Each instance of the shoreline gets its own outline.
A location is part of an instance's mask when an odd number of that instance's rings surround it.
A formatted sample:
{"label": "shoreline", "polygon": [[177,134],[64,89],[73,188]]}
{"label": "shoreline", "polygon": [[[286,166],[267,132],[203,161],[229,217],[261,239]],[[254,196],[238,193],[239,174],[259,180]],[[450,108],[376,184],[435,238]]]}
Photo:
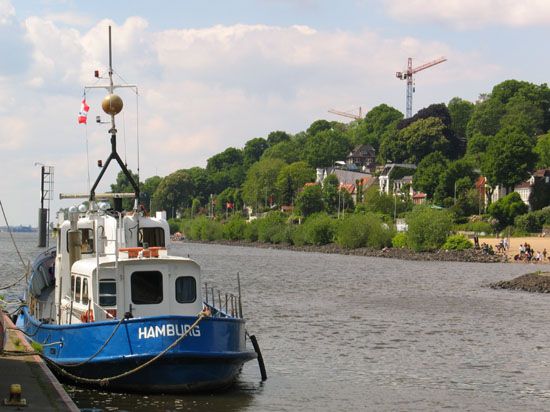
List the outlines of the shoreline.
{"label": "shoreline", "polygon": [[[298,246],[287,244],[276,244],[255,242],[220,240],[216,241],[201,241],[185,239],[183,243],[217,244],[228,246],[254,247],[256,248],[285,250],[301,252],[308,252],[357,256],[365,256],[417,261],[446,261],[480,263],[508,263],[510,262],[505,255],[499,254],[490,255],[484,254],[479,250],[470,249],[461,251],[449,250],[440,250],[432,252],[416,252],[408,249],[394,248],[377,249],[369,248],[345,249],[333,243],[325,245],[310,245]],[[179,241],[171,241],[175,243]]]}

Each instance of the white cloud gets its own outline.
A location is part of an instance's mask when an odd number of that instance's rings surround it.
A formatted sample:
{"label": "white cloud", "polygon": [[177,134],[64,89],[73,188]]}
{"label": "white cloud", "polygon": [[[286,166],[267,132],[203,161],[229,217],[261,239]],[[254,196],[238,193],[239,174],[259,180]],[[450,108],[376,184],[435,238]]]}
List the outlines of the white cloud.
{"label": "white cloud", "polygon": [[11,23],[12,19],[15,15],[15,9],[11,3],[10,0],[0,0],[0,25],[5,25]]}
{"label": "white cloud", "polygon": [[468,28],[501,25],[515,27],[523,27],[539,25],[544,25],[550,23],[550,2],[546,0],[448,0],[385,0],[384,4],[391,16],[402,21],[411,22],[424,22],[435,21],[445,24],[450,24],[459,28]]}

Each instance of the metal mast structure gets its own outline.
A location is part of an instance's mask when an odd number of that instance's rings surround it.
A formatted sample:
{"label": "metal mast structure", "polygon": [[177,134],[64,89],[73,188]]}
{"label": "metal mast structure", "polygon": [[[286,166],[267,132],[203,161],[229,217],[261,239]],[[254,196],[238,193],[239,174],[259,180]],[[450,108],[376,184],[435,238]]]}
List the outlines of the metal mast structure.
{"label": "metal mast structure", "polygon": [[362,120],[364,117],[361,106],[358,109],[358,115],[353,112],[346,112],[333,109],[329,109],[328,112],[341,116],[347,117],[356,120]]}
{"label": "metal mast structure", "polygon": [[49,247],[49,230],[50,208],[50,202],[53,198],[54,178],[54,167],[36,163],[35,165],[41,165],[41,199],[39,213],[39,247]]}
{"label": "metal mast structure", "polygon": [[418,72],[436,65],[446,61],[447,60],[444,56],[437,59],[413,68],[412,63],[412,59],[410,56],[408,59],[407,70],[404,72],[396,72],[396,78],[407,81],[406,86],[407,86],[406,93],[406,118],[412,117],[412,110],[413,94],[415,90],[414,85],[413,75]]}

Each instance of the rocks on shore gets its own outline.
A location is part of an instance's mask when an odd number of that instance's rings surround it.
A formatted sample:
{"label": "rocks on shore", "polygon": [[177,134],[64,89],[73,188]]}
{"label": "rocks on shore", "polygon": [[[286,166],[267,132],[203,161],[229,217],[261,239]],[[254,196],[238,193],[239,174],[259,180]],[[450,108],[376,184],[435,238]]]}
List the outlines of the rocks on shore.
{"label": "rocks on shore", "polygon": [[489,284],[489,287],[496,289],[504,289],[519,290],[531,292],[546,293],[550,293],[550,272],[543,273],[539,272],[522,275],[509,281],[502,281]]}
{"label": "rocks on shore", "polygon": [[[399,248],[392,248],[378,249],[368,248],[348,249],[342,248],[336,244],[318,245],[310,245],[298,246],[286,244],[270,244],[258,242],[234,241],[217,241],[213,243],[235,246],[255,247],[269,249],[276,249],[296,251],[339,254],[359,256],[380,257],[419,261],[449,261],[466,262],[489,263],[506,262],[506,256],[495,254],[485,254],[478,250],[471,249],[461,251],[451,250],[447,251],[443,250],[432,252],[416,252],[409,249]],[[197,242],[200,243],[209,243],[207,242]]]}

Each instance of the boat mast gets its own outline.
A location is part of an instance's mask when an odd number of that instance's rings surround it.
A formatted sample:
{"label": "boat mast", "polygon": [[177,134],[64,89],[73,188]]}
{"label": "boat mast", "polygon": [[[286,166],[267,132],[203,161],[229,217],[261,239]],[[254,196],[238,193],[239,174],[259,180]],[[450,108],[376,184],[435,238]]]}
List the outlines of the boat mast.
{"label": "boat mast", "polygon": [[[117,132],[115,124],[115,115],[119,113],[122,109],[123,105],[122,99],[117,95],[114,94],[114,89],[120,87],[135,87],[133,86],[116,86],[113,82],[112,56],[111,35],[111,27],[110,25],[108,30],[109,36],[109,86],[107,89],[109,93],[104,99],[102,103],[102,107],[105,112],[111,116],[111,128],[109,132],[111,135],[111,152],[95,182],[90,191],[89,201],[95,201],[95,190],[100,182],[110,163],[113,159],[117,161],[123,172],[134,189],[135,199],[139,201],[139,195],[140,193],[139,186],[134,180],[124,163],[117,152],[116,145],[116,136]],[[122,199],[115,199],[115,201]]]}

